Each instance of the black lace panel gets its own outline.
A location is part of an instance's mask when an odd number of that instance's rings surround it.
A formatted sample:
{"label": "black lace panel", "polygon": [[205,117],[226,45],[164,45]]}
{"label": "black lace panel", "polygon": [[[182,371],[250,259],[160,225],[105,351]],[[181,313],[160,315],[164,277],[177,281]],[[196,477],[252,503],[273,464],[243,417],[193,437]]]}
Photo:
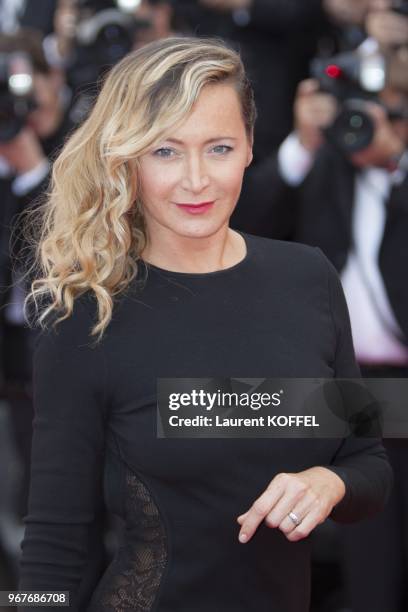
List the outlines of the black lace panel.
{"label": "black lace panel", "polygon": [[165,529],[157,507],[149,491],[137,475],[126,467],[125,480],[125,510],[126,530],[124,534],[124,541],[119,548],[114,558],[101,579],[94,593],[86,612],[119,612],[131,610],[135,612],[150,612],[153,608],[167,560],[167,550]]}

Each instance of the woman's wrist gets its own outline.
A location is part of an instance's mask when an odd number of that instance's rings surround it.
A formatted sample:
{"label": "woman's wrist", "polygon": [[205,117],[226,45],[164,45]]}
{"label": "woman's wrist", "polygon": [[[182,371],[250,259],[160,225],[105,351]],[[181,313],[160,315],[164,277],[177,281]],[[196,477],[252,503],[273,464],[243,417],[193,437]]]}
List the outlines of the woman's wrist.
{"label": "woman's wrist", "polygon": [[328,467],[321,466],[317,466],[314,469],[321,471],[322,475],[329,476],[330,480],[330,484],[329,485],[332,490],[332,493],[334,501],[333,506],[334,506],[342,500],[345,495],[346,491],[346,486],[344,480],[334,471]]}

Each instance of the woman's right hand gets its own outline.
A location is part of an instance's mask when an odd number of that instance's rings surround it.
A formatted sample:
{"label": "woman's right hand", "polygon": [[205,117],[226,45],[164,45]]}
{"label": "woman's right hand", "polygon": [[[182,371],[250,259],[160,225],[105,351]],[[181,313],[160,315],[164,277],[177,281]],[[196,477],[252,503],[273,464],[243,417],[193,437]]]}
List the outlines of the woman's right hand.
{"label": "woman's right hand", "polygon": [[334,471],[322,466],[316,466],[297,473],[281,473],[275,476],[264,491],[253,503],[247,512],[239,516],[237,520],[241,527],[239,535],[240,542],[244,543],[250,540],[261,522],[265,521],[266,525],[271,528],[279,528],[290,542],[295,542],[308,536],[315,527],[323,522],[329,515],[335,505],[341,501],[346,491],[344,482]]}

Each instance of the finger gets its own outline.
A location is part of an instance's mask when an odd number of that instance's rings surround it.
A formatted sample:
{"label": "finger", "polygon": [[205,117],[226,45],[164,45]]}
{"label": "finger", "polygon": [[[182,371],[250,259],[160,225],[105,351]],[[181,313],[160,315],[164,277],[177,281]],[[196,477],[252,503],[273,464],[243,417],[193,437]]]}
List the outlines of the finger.
{"label": "finger", "polygon": [[307,485],[303,482],[292,482],[289,486],[285,493],[275,505],[275,506],[268,514],[265,518],[266,524],[271,527],[278,527],[284,519],[293,509],[304,496],[307,492]]}
{"label": "finger", "polygon": [[237,517],[237,520],[241,525],[247,515],[249,511],[247,511],[247,512]]}
{"label": "finger", "polygon": [[318,92],[319,90],[319,83],[317,79],[313,79],[309,78],[304,80],[300,82],[297,88],[297,92],[300,96],[307,95]]}
{"label": "finger", "polygon": [[335,110],[336,110],[334,106],[328,106],[323,104],[323,105],[317,107],[312,109],[308,117],[309,120],[313,122],[317,125],[326,125],[334,119],[335,114]]}
{"label": "finger", "polygon": [[265,521],[268,526],[280,528],[281,523],[287,519],[289,521],[293,524],[288,517],[290,512],[294,512],[299,518],[303,518],[307,513],[310,507],[312,507],[316,500],[316,495],[305,486],[295,490],[295,494],[290,497],[283,497],[266,518]]}
{"label": "finger", "polygon": [[323,513],[319,504],[314,504],[314,505],[303,519],[301,523],[293,530],[288,533],[286,537],[290,542],[295,542],[308,537],[311,532],[316,526],[324,521],[327,516]]}
{"label": "finger", "polygon": [[[299,526],[303,521],[308,513],[312,510],[316,502],[316,497],[312,492],[303,499],[299,503],[294,506],[290,512],[294,513],[300,520]],[[288,512],[278,526],[279,529],[286,535],[295,530],[298,525],[291,519]]]}
{"label": "finger", "polygon": [[258,527],[283,494],[286,481],[286,479],[281,478],[287,475],[281,474],[275,477],[264,493],[255,501],[249,510],[240,530],[239,537],[240,542],[244,543],[250,539]]}
{"label": "finger", "polygon": [[295,530],[297,526],[300,525],[305,518],[307,513],[302,513],[298,511],[293,510],[292,512],[300,519],[298,525],[291,519],[288,514],[278,526],[279,530],[287,536],[290,533]]}
{"label": "finger", "polygon": [[365,105],[367,111],[377,124],[383,122],[387,120],[387,115],[385,109],[379,104],[371,101],[367,101]]}

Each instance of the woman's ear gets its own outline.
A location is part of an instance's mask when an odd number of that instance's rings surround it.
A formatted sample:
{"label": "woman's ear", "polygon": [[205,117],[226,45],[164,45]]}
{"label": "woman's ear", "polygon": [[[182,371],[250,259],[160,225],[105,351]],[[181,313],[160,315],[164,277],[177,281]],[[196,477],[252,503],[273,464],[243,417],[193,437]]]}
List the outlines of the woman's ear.
{"label": "woman's ear", "polygon": [[253,159],[253,150],[254,136],[253,131],[252,129],[248,143],[248,149],[247,162],[246,167],[248,167],[251,163]]}
{"label": "woman's ear", "polygon": [[247,162],[246,167],[248,167],[251,163],[253,159],[253,155],[252,146],[251,144],[248,150]]}

